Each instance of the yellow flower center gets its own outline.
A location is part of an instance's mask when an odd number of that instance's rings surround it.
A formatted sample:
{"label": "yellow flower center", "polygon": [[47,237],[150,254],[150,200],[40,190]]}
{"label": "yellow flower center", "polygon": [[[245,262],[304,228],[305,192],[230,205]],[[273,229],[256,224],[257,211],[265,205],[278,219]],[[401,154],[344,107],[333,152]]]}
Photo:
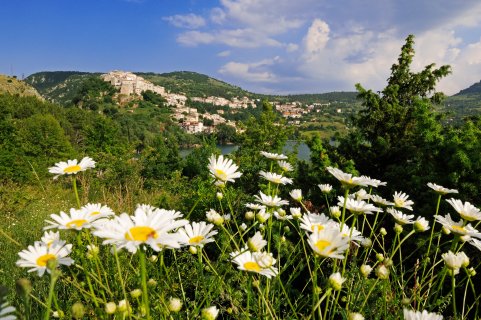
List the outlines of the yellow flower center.
{"label": "yellow flower center", "polygon": [[322,231],[325,227],[323,225],[319,224],[315,225],[312,225],[311,227],[311,231],[315,232],[316,230],[316,228],[318,232]]}
{"label": "yellow flower center", "polygon": [[459,226],[454,225],[450,227],[454,230],[452,231],[456,233],[465,234],[466,232],[466,231],[464,227],[460,226]]}
{"label": "yellow flower center", "polygon": [[125,239],[127,240],[136,241],[140,241],[144,242],[148,240],[150,238],[154,238],[155,240],[158,236],[155,230],[149,227],[145,226],[136,226],[136,227],[129,228],[131,229],[125,235]]}
{"label": "yellow flower center", "polygon": [[78,165],[74,165],[72,166],[67,167],[63,170],[64,172],[65,173],[75,173],[81,171],[81,167]]}
{"label": "yellow flower center", "polygon": [[197,244],[201,242],[204,238],[205,237],[198,235],[200,236],[196,236],[191,238],[190,237],[189,244]]}
{"label": "yellow flower center", "polygon": [[249,262],[244,263],[244,268],[248,271],[256,272],[260,272],[261,271],[261,267],[257,263],[253,261],[249,261]]}
{"label": "yellow flower center", "polygon": [[221,169],[215,169],[215,176],[219,179],[223,181],[227,180],[227,175],[225,171]]}
{"label": "yellow flower center", "polygon": [[399,207],[403,207],[405,203],[404,200],[400,199],[395,199],[395,201],[394,201],[396,206]]}
{"label": "yellow flower center", "polygon": [[66,226],[68,228],[73,228],[75,227],[80,228],[83,224],[87,223],[87,220],[83,219],[76,219],[78,220],[73,220],[67,223]]}
{"label": "yellow flower center", "polygon": [[56,256],[52,254],[46,254],[37,258],[36,262],[38,266],[45,267],[47,265],[48,261],[52,259],[56,259]]}
{"label": "yellow flower center", "polygon": [[320,240],[315,243],[316,248],[321,252],[323,252],[327,247],[331,245],[331,242],[326,240]]}
{"label": "yellow flower center", "polygon": [[90,215],[93,216],[100,214],[100,212],[98,211],[93,211],[95,212],[91,212]]}

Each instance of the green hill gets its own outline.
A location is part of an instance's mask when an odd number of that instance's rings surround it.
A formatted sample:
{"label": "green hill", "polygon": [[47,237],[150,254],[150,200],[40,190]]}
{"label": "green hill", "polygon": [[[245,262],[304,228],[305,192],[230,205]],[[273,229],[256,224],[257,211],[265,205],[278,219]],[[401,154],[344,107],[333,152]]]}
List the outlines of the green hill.
{"label": "green hill", "polygon": [[444,103],[441,109],[443,111],[448,112],[449,116],[452,120],[456,122],[462,120],[463,118],[481,115],[481,81],[476,83],[454,95],[447,98]]}
{"label": "green hill", "polygon": [[28,83],[19,80],[15,78],[4,75],[0,75],[0,94],[4,93],[8,93],[13,95],[28,96],[33,96],[41,98],[41,96],[34,87],[30,86]]}

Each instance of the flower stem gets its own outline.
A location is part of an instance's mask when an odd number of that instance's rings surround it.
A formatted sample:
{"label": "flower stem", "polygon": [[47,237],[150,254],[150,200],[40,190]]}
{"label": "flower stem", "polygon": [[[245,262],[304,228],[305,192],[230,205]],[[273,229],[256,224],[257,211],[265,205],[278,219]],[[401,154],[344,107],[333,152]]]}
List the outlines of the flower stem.
{"label": "flower stem", "polygon": [[53,300],[54,290],[55,284],[58,279],[59,275],[59,271],[55,269],[53,270],[51,270],[51,275],[50,280],[51,278],[48,296],[46,304],[47,309],[44,317],[45,320],[49,320],[50,319],[50,315],[52,300]]}
{"label": "flower stem", "polygon": [[80,208],[81,207],[80,202],[77,186],[77,180],[75,176],[74,175],[72,179],[73,183],[73,187],[76,198],[78,208]]}
{"label": "flower stem", "polygon": [[148,298],[146,274],[147,274],[146,269],[146,260],[145,253],[143,248],[140,248],[139,253],[139,257],[141,270],[141,274],[142,296],[142,303],[145,309],[146,319],[151,319],[150,314],[149,302]]}

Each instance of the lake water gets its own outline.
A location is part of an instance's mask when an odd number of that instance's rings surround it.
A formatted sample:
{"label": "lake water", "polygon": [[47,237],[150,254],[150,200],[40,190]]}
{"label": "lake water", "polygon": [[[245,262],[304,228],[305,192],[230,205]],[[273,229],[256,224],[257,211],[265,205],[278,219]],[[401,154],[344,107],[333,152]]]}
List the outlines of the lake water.
{"label": "lake water", "polygon": [[[297,145],[297,153],[298,159],[302,160],[309,161],[310,157],[310,150],[306,143],[292,140],[288,140],[283,150],[283,153],[291,153]],[[229,154],[237,150],[238,146],[236,145],[217,145],[223,155]],[[186,157],[194,149],[189,148],[187,149],[183,149],[179,151],[181,157]]]}

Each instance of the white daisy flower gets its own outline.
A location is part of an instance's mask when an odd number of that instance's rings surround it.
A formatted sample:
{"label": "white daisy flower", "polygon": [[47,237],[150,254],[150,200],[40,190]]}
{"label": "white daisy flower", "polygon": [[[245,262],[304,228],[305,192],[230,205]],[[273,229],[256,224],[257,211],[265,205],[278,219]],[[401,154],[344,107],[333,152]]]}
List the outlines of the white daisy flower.
{"label": "white daisy flower", "polygon": [[392,215],[392,216],[399,225],[412,224],[414,223],[414,219],[413,221],[414,215],[407,215],[398,210],[397,210],[393,208],[387,208],[387,210],[386,211]]}
{"label": "white daisy flower", "polygon": [[130,253],[135,253],[141,244],[149,245],[154,251],[159,251],[165,248],[179,248],[181,238],[178,233],[170,233],[174,230],[188,224],[188,220],[174,220],[182,215],[179,212],[157,209],[153,211],[144,211],[143,208],[138,207],[132,217],[124,213],[119,216],[115,216],[109,223],[104,225],[102,229],[96,230],[92,233],[96,236],[107,239],[102,244],[115,244],[119,249],[126,248]]}
{"label": "white daisy flower", "polygon": [[454,275],[458,274],[459,273],[459,269],[462,267],[465,262],[466,255],[462,252],[456,254],[450,251],[446,252],[448,253],[444,253],[443,252],[442,257],[447,267],[451,270],[452,270]]}
{"label": "white daisy flower", "polygon": [[302,190],[300,189],[293,189],[293,190],[289,192],[290,196],[296,201],[300,202],[302,199]]}
{"label": "white daisy flower", "polygon": [[369,186],[377,188],[377,187],[382,186],[386,186],[387,184],[386,182],[382,182],[379,180],[371,178],[367,176],[362,175],[361,178],[365,179],[366,185]]}
{"label": "white daisy flower", "polygon": [[89,215],[94,217],[97,219],[111,216],[115,214],[111,208],[107,206],[100,203],[94,204],[89,203],[80,208],[82,209],[80,210],[86,210]]}
{"label": "white daisy flower", "polygon": [[351,213],[359,215],[364,214],[373,214],[373,212],[382,212],[382,209],[376,207],[372,204],[361,200],[361,201],[356,200],[348,198],[346,199],[342,196],[338,196],[338,206],[344,206],[344,201],[345,203],[346,209],[350,211]]}
{"label": "white daisy flower", "polygon": [[331,192],[333,187],[331,186],[333,185],[327,184],[318,184],[318,186],[320,189],[322,193],[329,193]]}
{"label": "white daisy flower", "polygon": [[80,230],[86,228],[90,228],[92,223],[96,218],[90,215],[88,211],[82,210],[78,210],[74,208],[70,208],[70,214],[66,214],[65,212],[61,211],[59,215],[53,214],[50,216],[53,221],[47,220],[45,221],[51,225],[44,227],[45,230],[54,228],[63,229],[69,229]]}
{"label": "white daisy flower", "polygon": [[481,238],[481,233],[476,229],[469,224],[464,225],[464,221],[462,220],[458,222],[453,221],[449,213],[445,216],[435,215],[434,217],[437,222],[441,223],[444,228],[451,232],[458,235],[463,236],[467,235],[472,237]]}
{"label": "white daisy flower", "polygon": [[378,195],[371,195],[370,198],[370,200],[374,202],[375,204],[383,206],[394,206],[394,203],[387,200],[383,198]]}
{"label": "white daisy flower", "polygon": [[364,316],[362,314],[354,312],[349,312],[348,319],[349,320],[365,320]]}
{"label": "white daisy flower", "polygon": [[253,210],[259,210],[266,209],[266,206],[264,205],[259,204],[255,203],[249,203],[245,204],[246,207]]}
{"label": "white daisy flower", "polygon": [[276,262],[276,258],[275,260],[272,253],[264,252],[256,252],[251,255],[253,256],[255,261],[257,262],[260,267],[265,269],[267,268],[271,268]]}
{"label": "white daisy flower", "polygon": [[290,172],[293,171],[293,168],[291,164],[285,161],[281,160],[280,160],[277,162],[279,166],[282,170],[286,172]]}
{"label": "white daisy flower", "polygon": [[53,259],[56,260],[57,266],[64,265],[70,266],[74,262],[71,258],[67,257],[71,252],[72,248],[72,244],[67,244],[63,241],[54,242],[49,246],[48,246],[41,242],[37,242],[33,245],[28,246],[28,249],[23,250],[18,254],[21,258],[15,263],[19,266],[29,268],[28,272],[37,271],[38,275],[42,277],[46,270],[50,273],[50,271],[47,267],[48,261]]}
{"label": "white daisy flower", "polygon": [[223,216],[218,213],[213,209],[210,209],[206,214],[206,220],[218,226],[222,225],[223,224],[225,220]]}
{"label": "white daisy flower", "polygon": [[210,171],[211,176],[224,183],[229,181],[230,182],[234,182],[234,179],[238,178],[243,174],[238,171],[238,165],[234,164],[232,160],[227,158],[225,160],[223,155],[220,155],[217,159],[215,155],[211,155],[209,159],[209,163],[208,168]]}
{"label": "white daisy flower", "polygon": [[256,218],[261,224],[264,223],[270,218],[271,214],[266,212],[266,211],[264,208],[256,213]]}
{"label": "white daisy flower", "polygon": [[414,229],[418,232],[422,232],[426,231],[430,229],[429,222],[423,217],[418,217],[414,223]]}
{"label": "white daisy flower", "polygon": [[277,275],[278,271],[275,267],[263,268],[255,258],[252,252],[248,251],[240,252],[237,251],[230,254],[232,258],[232,262],[238,265],[238,269],[241,270],[257,273],[265,276],[268,278],[274,277]]}
{"label": "white daisy flower", "polygon": [[277,219],[282,221],[287,220],[292,220],[293,218],[293,216],[291,215],[287,215],[285,210],[284,210],[280,208],[278,210],[274,211],[273,216]]}
{"label": "white daisy flower", "polygon": [[321,231],[316,231],[308,235],[308,242],[311,247],[316,254],[325,257],[337,259],[344,259],[344,251],[348,248],[349,244],[349,239],[345,237],[337,230],[333,228],[327,228]]}
{"label": "white daisy flower", "polygon": [[300,220],[300,227],[305,230],[309,232],[319,232],[323,230],[331,223],[333,223],[333,221],[323,214],[315,214],[307,212],[309,213],[305,214],[304,214]]}
{"label": "white daisy flower", "polygon": [[394,199],[394,203],[395,207],[402,208],[404,208],[408,210],[413,210],[412,205],[415,203],[411,200],[408,200],[409,196],[405,193],[396,191],[393,197]]}
{"label": "white daisy flower", "polygon": [[481,211],[470,203],[471,202],[466,202],[464,203],[460,200],[455,199],[451,198],[451,199],[446,200],[459,214],[464,220],[471,221],[476,221],[481,220]]}
{"label": "white daisy flower", "polygon": [[205,308],[201,310],[201,319],[204,320],[214,320],[217,318],[219,311],[216,307],[217,306],[210,306],[212,307]]}
{"label": "white daisy flower", "polygon": [[301,208],[297,207],[298,208],[290,208],[290,212],[293,218],[298,219],[302,217],[302,215]]}
{"label": "white daisy flower", "polygon": [[254,236],[248,239],[247,244],[248,249],[253,252],[258,252],[262,250],[267,244],[267,241],[263,239],[262,235],[258,230],[254,235]]}
{"label": "white daisy flower", "polygon": [[365,189],[361,189],[354,193],[355,199],[359,201],[361,200],[365,200],[370,199],[370,195],[367,193]]}
{"label": "white daisy flower", "polygon": [[341,225],[337,222],[331,221],[328,225],[329,228],[334,228],[340,231],[343,237],[347,238],[352,242],[357,245],[358,245],[366,239],[363,237],[361,232],[354,227],[351,228],[351,227],[344,223],[341,231],[340,226]]}
{"label": "white daisy flower", "polygon": [[54,242],[59,241],[60,241],[60,234],[57,230],[57,232],[51,231],[45,231],[42,237],[41,238],[41,242],[45,244],[48,247],[50,247]]}
{"label": "white daisy flower", "polygon": [[207,224],[203,221],[199,223],[197,222],[192,222],[191,224],[187,224],[182,228],[178,231],[180,243],[186,245],[203,247],[207,243],[215,241],[212,237],[217,234],[216,230],[211,231],[214,226],[213,224]]}
{"label": "white daisy flower", "polygon": [[454,189],[449,189],[433,183],[429,182],[428,184],[427,182],[427,186],[434,190],[435,192],[439,194],[444,195],[451,193],[459,193],[458,190]]}
{"label": "white daisy flower", "polygon": [[341,276],[342,275],[338,272],[331,274],[328,279],[328,282],[331,287],[336,291],[340,291],[342,289],[342,285],[347,279]]}
{"label": "white daisy flower", "polygon": [[331,167],[327,167],[328,172],[341,182],[342,185],[348,188],[350,188],[356,186],[367,186],[367,182],[365,178],[358,177],[354,177],[350,174],[346,173],[339,169]]}
{"label": "white daisy flower", "polygon": [[67,160],[67,162],[59,162],[55,164],[55,166],[49,168],[49,172],[55,174],[54,179],[57,179],[61,175],[65,175],[76,174],[79,172],[84,171],[91,168],[95,168],[96,163],[92,158],[88,157],[84,157],[78,164],[77,159],[71,160]]}
{"label": "white daisy flower", "polygon": [[331,206],[329,209],[330,215],[335,218],[339,218],[340,217],[342,213],[339,207],[340,206]]}
{"label": "white daisy flower", "polygon": [[255,195],[255,197],[256,201],[268,207],[279,207],[283,205],[287,205],[289,201],[283,200],[279,197],[277,195],[273,197],[268,195],[265,195],[261,190],[260,192],[260,197],[259,195]]}
{"label": "white daisy flower", "polygon": [[404,320],[442,320],[444,316],[433,313],[429,313],[429,312],[425,310],[421,311],[409,310],[405,308],[403,310]]}
{"label": "white daisy flower", "polygon": [[288,178],[278,174],[270,172],[260,171],[259,174],[262,177],[271,182],[275,184],[283,184],[281,185],[291,184],[293,183],[292,179]]}
{"label": "white daisy flower", "polygon": [[261,151],[260,154],[267,158],[274,160],[286,160],[288,157],[282,154],[272,153],[267,152],[263,151]]}

